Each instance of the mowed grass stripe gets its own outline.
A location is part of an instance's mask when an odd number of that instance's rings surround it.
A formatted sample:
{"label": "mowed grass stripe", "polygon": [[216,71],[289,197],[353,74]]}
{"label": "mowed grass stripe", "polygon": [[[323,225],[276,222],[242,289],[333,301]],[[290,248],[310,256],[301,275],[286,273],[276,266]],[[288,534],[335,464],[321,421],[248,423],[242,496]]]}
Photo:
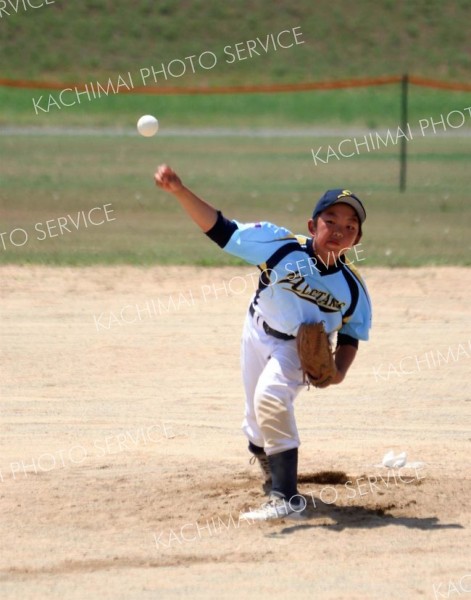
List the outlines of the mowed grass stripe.
{"label": "mowed grass stripe", "polygon": [[[453,159],[457,141],[437,136],[420,140],[420,154],[410,159],[407,191],[404,195],[398,192],[397,147],[315,167],[305,139],[287,138],[274,145],[273,140],[228,138],[179,138],[146,140],[142,138],[98,138],[68,137],[28,138],[11,136],[2,138],[0,157],[2,168],[0,195],[2,210],[2,233],[20,227],[29,233],[28,243],[18,248],[6,242],[6,249],[0,248],[1,263],[88,264],[168,264],[231,265],[242,263],[221,251],[192,224],[172,197],[155,188],[152,175],[158,163],[166,161],[178,170],[187,184],[231,217],[244,221],[268,220],[285,225],[297,233],[307,233],[306,222],[318,197],[329,187],[349,187],[358,193],[367,206],[368,217],[362,242],[368,265],[470,264],[469,222],[471,205],[467,188],[469,180],[467,163],[460,158]],[[113,206],[115,221],[42,240],[34,239],[34,225],[68,215],[73,215],[108,203]],[[318,143],[336,142],[331,138],[319,138]],[[445,157],[441,160],[430,159],[434,152]],[[460,148],[464,149],[466,140],[459,140]]]}

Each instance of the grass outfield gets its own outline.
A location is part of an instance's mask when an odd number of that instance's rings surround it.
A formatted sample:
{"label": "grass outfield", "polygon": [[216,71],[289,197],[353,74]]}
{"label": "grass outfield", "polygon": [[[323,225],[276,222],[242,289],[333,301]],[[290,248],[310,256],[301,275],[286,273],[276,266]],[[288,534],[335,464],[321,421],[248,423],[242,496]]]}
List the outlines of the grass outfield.
{"label": "grass outfield", "polygon": [[[471,209],[467,189],[469,182],[469,138],[432,137],[415,139],[408,145],[410,154],[407,193],[398,193],[397,146],[315,166],[310,148],[339,143],[342,138],[281,137],[277,138],[221,137],[167,137],[163,134],[151,139],[125,136],[3,136],[0,154],[2,169],[1,202],[3,209],[1,263],[37,263],[61,265],[118,264],[157,264],[233,265],[241,263],[218,249],[187,218],[172,197],[155,188],[152,177],[155,166],[164,161],[174,166],[188,185],[231,217],[244,221],[268,220],[285,225],[298,233],[306,232],[305,224],[314,203],[327,188],[340,186],[354,189],[365,202],[368,214],[362,245],[364,265],[408,266],[455,264],[470,265],[469,225]],[[111,203],[112,219],[99,226],[81,224],[70,232],[58,233],[57,218],[70,216],[76,221],[78,213]],[[55,237],[42,234],[50,219]],[[100,215],[97,210],[93,219],[98,222]]]}
{"label": "grass outfield", "polygon": [[[2,59],[2,76],[8,78],[78,81],[125,72],[211,51],[219,57],[218,66],[211,70],[198,69],[196,77],[191,73],[173,81],[178,85],[207,84],[288,81],[302,81],[397,74],[407,71],[427,77],[437,76],[450,80],[467,80],[471,63],[466,23],[469,19],[469,0],[415,0],[407,2],[364,0],[357,2],[338,0],[334,2],[246,0],[223,2],[203,0],[138,0],[84,0],[76,1],[52,0],[36,10],[18,1],[2,2],[6,12],[1,14],[0,48]],[[300,26],[303,43],[290,48],[264,51],[259,47],[260,56],[247,61],[247,53],[236,63],[226,64],[223,48],[258,38],[264,41],[266,36]]]}
{"label": "grass outfield", "polygon": [[[80,104],[68,107],[57,108],[52,103],[48,113],[40,110],[48,108],[49,92],[59,104],[59,91],[28,90],[0,87],[0,126],[27,125],[42,127],[58,126],[63,127],[75,126],[79,127],[110,126],[118,128],[134,127],[139,116],[146,113],[155,114],[160,120],[163,127],[196,126],[267,127],[360,125],[372,128],[385,128],[397,125],[400,119],[400,84],[366,88],[288,93],[212,95],[172,95],[112,94],[95,99],[88,100],[86,95],[80,97]],[[416,127],[420,119],[432,118],[436,121],[443,115],[469,106],[469,94],[410,86],[409,101],[409,121]],[[71,103],[78,100],[70,95],[64,95],[64,102]],[[471,117],[467,114],[467,126],[471,125]],[[99,82],[106,87],[106,79]],[[34,108],[33,99],[39,108]]]}

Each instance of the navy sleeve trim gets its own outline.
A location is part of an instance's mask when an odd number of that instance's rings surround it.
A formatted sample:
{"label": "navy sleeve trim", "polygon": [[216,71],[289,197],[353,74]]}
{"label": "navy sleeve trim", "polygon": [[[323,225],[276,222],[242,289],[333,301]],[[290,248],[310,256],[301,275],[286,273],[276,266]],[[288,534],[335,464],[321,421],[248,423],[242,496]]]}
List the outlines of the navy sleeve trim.
{"label": "navy sleeve trim", "polygon": [[359,340],[350,336],[346,334],[340,333],[338,333],[337,340],[337,348],[338,346],[349,345],[353,346],[358,349],[359,344]]}
{"label": "navy sleeve trim", "polygon": [[271,284],[270,278],[271,272],[278,263],[292,252],[300,249],[300,245],[298,241],[294,240],[290,240],[271,255],[263,265],[258,265],[258,267],[262,272],[259,281],[259,291],[267,287]]}
{"label": "navy sleeve trim", "polygon": [[360,294],[359,291],[359,284],[352,274],[345,266],[342,270],[349,288],[351,296],[351,303],[349,307],[343,315],[343,322],[345,323],[348,318],[353,314],[357,306]]}
{"label": "navy sleeve trim", "polygon": [[205,233],[208,237],[222,248],[224,248],[229,241],[234,232],[238,227],[236,223],[228,219],[223,216],[221,211],[217,211],[218,216],[215,225],[209,230]]}

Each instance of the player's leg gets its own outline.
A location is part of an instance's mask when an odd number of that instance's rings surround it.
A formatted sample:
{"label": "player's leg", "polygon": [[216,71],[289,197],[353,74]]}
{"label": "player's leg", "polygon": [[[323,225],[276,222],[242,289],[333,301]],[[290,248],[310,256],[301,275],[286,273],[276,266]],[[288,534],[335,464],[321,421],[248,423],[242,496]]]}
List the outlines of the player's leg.
{"label": "player's leg", "polygon": [[263,505],[260,509],[246,513],[245,517],[256,520],[278,518],[294,513],[302,512],[306,505],[305,501],[297,492],[298,447],[300,443],[294,413],[294,400],[304,386],[296,349],[295,341],[285,341],[273,340],[271,356],[260,375],[255,391],[254,402],[257,422],[264,439],[264,447],[267,453],[272,481],[269,502]]}
{"label": "player's leg", "polygon": [[294,400],[304,387],[303,378],[297,353],[295,340],[289,341],[281,341],[275,339],[270,357],[259,376],[254,395],[254,404],[258,426],[262,433],[265,451],[269,455],[299,447],[300,443],[294,412]]}
{"label": "player's leg", "polygon": [[276,341],[270,358],[259,378],[254,397],[257,422],[263,436],[265,452],[268,456],[272,478],[272,492],[288,499],[297,494],[297,476],[298,448],[300,443],[294,411],[294,400],[303,387],[302,375],[300,368],[295,341]]}
{"label": "player's leg", "polygon": [[245,395],[245,408],[242,428],[248,440],[248,448],[252,455],[251,463],[258,462],[263,478],[263,490],[268,494],[271,489],[271,477],[270,466],[264,448],[264,440],[263,435],[258,425],[254,402],[255,391],[260,376],[269,360],[272,347],[271,341],[266,339],[266,335],[261,326],[259,317],[248,314],[244,326],[241,344],[241,366]]}
{"label": "player's leg", "polygon": [[241,345],[241,366],[245,396],[245,407],[242,428],[251,446],[251,450],[255,455],[258,449],[264,449],[264,438],[259,426],[258,426],[254,400],[256,388],[260,377],[270,357],[272,346],[265,333],[257,322],[258,317],[248,314],[244,324]]}

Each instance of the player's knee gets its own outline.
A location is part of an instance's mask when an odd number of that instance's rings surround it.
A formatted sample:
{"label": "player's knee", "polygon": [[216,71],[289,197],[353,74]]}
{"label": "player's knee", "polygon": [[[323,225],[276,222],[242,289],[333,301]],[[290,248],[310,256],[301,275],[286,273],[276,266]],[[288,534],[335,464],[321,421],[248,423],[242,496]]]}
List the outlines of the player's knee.
{"label": "player's knee", "polygon": [[287,414],[287,409],[281,399],[268,390],[265,390],[255,396],[255,410],[258,424],[262,429],[266,426],[272,426],[277,422],[284,420],[283,416]]}

